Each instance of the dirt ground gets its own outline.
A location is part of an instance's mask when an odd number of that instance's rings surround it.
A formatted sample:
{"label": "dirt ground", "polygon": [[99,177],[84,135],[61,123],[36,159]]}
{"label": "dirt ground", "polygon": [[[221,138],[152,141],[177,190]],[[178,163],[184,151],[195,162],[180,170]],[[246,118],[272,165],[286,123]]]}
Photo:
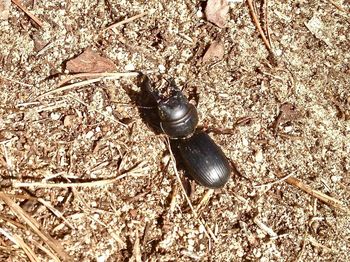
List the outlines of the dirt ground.
{"label": "dirt ground", "polygon": [[[231,1],[227,27],[220,29],[206,20],[204,14],[205,1],[27,1],[22,3],[44,23],[41,29],[13,4],[9,19],[0,23],[0,100],[0,186],[0,257],[1,261],[113,261],[350,261],[350,223],[348,214],[283,180],[279,181],[281,176],[298,179],[313,192],[317,191],[341,201],[346,208],[350,208],[350,15],[326,1],[267,1],[268,23],[275,60],[271,58],[253,23],[247,4],[242,1]],[[214,130],[210,135],[221,147],[237,169],[224,189],[212,191],[192,183],[180,175],[199,218],[191,210],[177,179],[164,135],[155,134],[144,122],[138,112],[143,99],[137,96],[140,86],[136,77],[106,80],[41,96],[48,91],[57,89],[60,82],[68,72],[65,67],[68,60],[82,53],[88,47],[116,63],[117,72],[152,71],[155,79],[172,77],[188,96],[196,97],[201,127]],[[224,41],[225,55],[220,61],[203,64],[202,58],[212,41]],[[145,12],[149,13],[112,30],[103,31],[108,25]],[[338,4],[350,11],[350,2],[337,0]],[[66,183],[86,183],[72,188]],[[48,187],[53,183],[62,183],[62,187]],[[41,183],[37,186],[29,186],[24,183]],[[258,11],[261,3],[256,1]]]}

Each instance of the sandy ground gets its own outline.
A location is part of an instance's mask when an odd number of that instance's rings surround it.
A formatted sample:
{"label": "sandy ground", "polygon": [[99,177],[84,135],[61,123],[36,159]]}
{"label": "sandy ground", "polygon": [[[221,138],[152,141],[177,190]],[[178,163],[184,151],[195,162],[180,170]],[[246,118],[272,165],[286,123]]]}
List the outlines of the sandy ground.
{"label": "sandy ground", "polygon": [[[279,175],[297,178],[305,185],[342,202],[344,206],[350,207],[350,76],[350,15],[338,9],[328,1],[314,1],[268,2],[268,24],[277,64],[269,58],[269,54],[255,28],[246,3],[231,3],[227,28],[221,29],[209,23],[203,16],[205,1],[47,1],[22,1],[44,24],[40,29],[21,11],[13,5],[10,11],[10,19],[0,23],[0,100],[0,180],[2,199],[0,203],[0,261],[28,261],[28,252],[43,262],[64,257],[51,245],[61,245],[71,261],[350,261],[350,216],[284,181],[279,181]],[[143,122],[138,109],[143,99],[137,96],[140,87],[137,78],[131,77],[114,80],[105,80],[45,96],[38,96],[56,88],[65,71],[66,61],[82,53],[88,47],[116,63],[117,72],[137,70],[166,71],[156,76],[164,78],[172,76],[187,95],[196,97],[201,127],[218,130],[210,134],[238,169],[224,188],[213,192],[182,179],[199,218],[190,209],[177,179],[164,136],[156,134]],[[64,183],[107,181],[122,174],[126,176],[105,185],[54,188],[44,187],[21,187],[19,182]],[[224,41],[225,54],[217,63],[202,64],[201,59],[209,45],[216,40]],[[108,25],[147,11],[147,15],[113,30],[103,31]],[[28,217],[33,218],[39,231],[50,236],[51,244],[28,225]],[[338,1],[346,10],[350,10],[350,1]]]}

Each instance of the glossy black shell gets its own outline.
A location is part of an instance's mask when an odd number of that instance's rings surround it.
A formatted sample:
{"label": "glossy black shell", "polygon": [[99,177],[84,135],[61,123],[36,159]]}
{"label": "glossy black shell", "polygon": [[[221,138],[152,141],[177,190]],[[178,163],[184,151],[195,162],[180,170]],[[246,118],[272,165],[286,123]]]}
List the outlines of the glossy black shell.
{"label": "glossy black shell", "polygon": [[229,179],[231,171],[230,165],[225,155],[221,149],[209,136],[209,135],[203,132],[199,132],[188,138],[176,140],[176,146],[178,150],[185,168],[189,173],[190,176],[198,183],[203,186],[214,189],[223,187]]}
{"label": "glossy black shell", "polygon": [[183,138],[193,134],[198,123],[198,114],[196,109],[193,105],[188,102],[187,98],[183,95],[181,91],[176,88],[173,91],[170,97],[164,101],[160,101],[158,104],[158,109],[160,120],[161,120],[160,125],[164,133],[173,138]]}

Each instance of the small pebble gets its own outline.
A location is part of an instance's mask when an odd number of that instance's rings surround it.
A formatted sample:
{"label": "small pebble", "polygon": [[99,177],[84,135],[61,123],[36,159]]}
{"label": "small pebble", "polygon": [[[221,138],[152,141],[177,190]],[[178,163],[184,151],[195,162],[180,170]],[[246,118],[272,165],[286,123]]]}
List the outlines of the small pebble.
{"label": "small pebble", "polygon": [[85,136],[86,139],[90,139],[94,136],[94,132],[93,131],[89,131]]}
{"label": "small pebble", "polygon": [[243,146],[248,146],[249,144],[248,140],[246,138],[242,138],[242,142]]}
{"label": "small pebble", "polygon": [[202,18],[203,17],[203,13],[202,10],[198,10],[196,13],[196,15],[198,18]]}
{"label": "small pebble", "polygon": [[61,114],[57,112],[54,112],[50,114],[51,119],[56,121],[60,119],[61,115]]}
{"label": "small pebble", "polygon": [[260,163],[263,162],[263,154],[261,150],[258,150],[255,155],[255,158],[256,162]]}
{"label": "small pebble", "polygon": [[334,175],[330,177],[332,178],[331,179],[333,183],[337,183],[340,182],[343,177],[342,176],[338,176]]}
{"label": "small pebble", "polygon": [[135,70],[135,66],[132,64],[128,64],[125,66],[125,70],[128,71],[134,71]]}
{"label": "small pebble", "polygon": [[161,73],[165,73],[166,69],[164,65],[160,64],[158,67],[159,72]]}

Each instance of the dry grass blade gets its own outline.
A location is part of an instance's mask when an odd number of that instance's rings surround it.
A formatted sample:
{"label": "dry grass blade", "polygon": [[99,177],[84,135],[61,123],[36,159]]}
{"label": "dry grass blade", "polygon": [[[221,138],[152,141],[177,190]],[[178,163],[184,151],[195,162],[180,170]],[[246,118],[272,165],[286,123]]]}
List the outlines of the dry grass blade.
{"label": "dry grass blade", "polygon": [[[306,185],[299,180],[295,178],[290,177],[286,177],[288,178],[284,179],[287,183],[296,187],[300,189],[314,197],[315,197],[325,203],[331,207],[335,208],[344,212],[347,214],[350,214],[349,209],[345,207],[345,205],[340,201],[321,192],[313,189],[310,187]],[[283,175],[280,171],[276,170],[276,173],[279,178],[283,177]]]}
{"label": "dry grass blade", "polygon": [[128,18],[124,20],[111,25],[104,29],[103,32],[107,31],[108,30],[113,29],[120,26],[131,22],[144,16],[148,15],[148,12],[144,12],[144,13],[139,14],[132,17]]}
{"label": "dry grass blade", "polygon": [[60,262],[61,261],[55,254],[51,252],[52,251],[42,245],[38,242],[33,239],[32,240],[36,247],[37,247],[49,256],[52,260],[56,262]]}
{"label": "dry grass blade", "polygon": [[202,198],[196,209],[197,212],[199,212],[202,207],[205,207],[208,203],[210,199],[214,192],[214,190],[213,189],[209,189]]}
{"label": "dry grass blade", "polygon": [[268,41],[272,49],[273,47],[271,41],[270,31],[269,27],[268,10],[268,0],[264,0],[263,2],[264,10],[265,29],[266,34],[267,38]]}
{"label": "dry grass blade", "polygon": [[25,253],[30,261],[35,262],[39,262],[40,260],[35,254],[33,250],[23,241],[23,239],[15,234],[12,234],[6,231],[2,228],[0,228],[0,233],[1,233],[5,236],[11,241],[15,244],[22,248],[22,249]]}
{"label": "dry grass blade", "polygon": [[347,10],[339,4],[337,3],[333,0],[326,0],[329,2],[335,7],[339,10],[348,14],[350,13],[350,11]]}
{"label": "dry grass blade", "polygon": [[266,187],[270,188],[274,185],[283,181],[294,175],[295,174],[291,173],[287,175],[283,177],[282,177],[279,179],[275,181],[268,183],[259,185],[255,185],[254,188],[259,188]]}
{"label": "dry grass blade", "polygon": [[12,2],[16,5],[32,19],[38,26],[43,27],[43,23],[35,16],[29,12],[29,10],[18,0],[12,0]]}
{"label": "dry grass blade", "polygon": [[[138,72],[127,72],[125,73],[84,73],[75,75],[67,80],[68,81],[78,78],[85,77],[95,77],[97,78],[90,79],[60,87],[57,88],[42,94],[35,98],[38,99],[60,92],[61,92],[88,85],[93,83],[98,82],[104,79],[118,79],[122,77],[133,77],[138,76],[141,74]],[[64,81],[60,83],[61,85],[66,82]]]}
{"label": "dry grass blade", "polygon": [[273,52],[271,46],[264,33],[262,29],[257,16],[254,9],[252,0],[247,0],[247,1],[249,8],[250,11],[252,15],[253,20],[258,31],[260,35],[261,36],[264,43],[270,52],[273,54]]}
{"label": "dry grass blade", "polygon": [[137,172],[138,168],[138,167],[142,166],[144,162],[140,162],[131,169],[128,170],[124,172],[119,176],[114,178],[95,181],[88,182],[70,183],[58,183],[36,182],[17,182],[13,183],[13,187],[17,188],[22,187],[29,187],[50,188],[65,188],[86,187],[93,187],[104,186],[115,183],[116,182],[123,178],[128,177],[126,176],[138,177],[142,177],[147,175],[142,173]]}
{"label": "dry grass blade", "polygon": [[318,242],[315,238],[310,235],[308,235],[307,238],[313,246],[323,249],[327,252],[334,253],[338,252]]}
{"label": "dry grass blade", "polygon": [[136,237],[133,249],[133,256],[136,262],[142,262],[141,254],[140,241],[138,230],[136,230],[135,235],[135,239]]}
{"label": "dry grass blade", "polygon": [[10,208],[20,220],[25,222],[31,229],[34,232],[52,249],[64,260],[67,261],[71,261],[71,260],[68,255],[64,250],[60,243],[56,240],[46,233],[41,231],[36,220],[35,220],[26,212],[9,197],[4,193],[0,191],[0,199],[2,199]]}
{"label": "dry grass blade", "polygon": [[27,87],[33,87],[33,85],[25,83],[22,82],[14,79],[8,78],[4,76],[1,76],[0,74],[0,78],[1,78],[10,82],[16,83]]}
{"label": "dry grass blade", "polygon": [[70,75],[65,79],[59,82],[57,86],[61,86],[69,82],[69,81],[81,78],[95,78],[110,77],[114,77],[118,78],[128,76],[137,76],[140,74],[137,72],[133,72],[117,73],[119,72],[111,73],[106,72],[102,73],[81,73]]}
{"label": "dry grass blade", "polygon": [[[89,182],[73,183],[52,183],[32,182],[27,182],[29,183],[21,182],[16,182],[12,185],[17,188],[22,187],[28,187],[49,188],[59,188],[80,187],[92,187],[105,186],[111,184],[112,184],[125,177],[129,175],[125,174],[115,178],[96,181]],[[146,176],[142,174],[140,175],[133,175],[133,177],[139,177]]]}
{"label": "dry grass blade", "polygon": [[267,233],[270,237],[274,238],[278,236],[273,230],[273,229],[269,227],[259,219],[256,217],[255,216],[253,220],[256,225],[262,230]]}
{"label": "dry grass blade", "polygon": [[[173,165],[174,171],[176,175],[177,180],[180,185],[186,200],[192,212],[197,220],[202,227],[203,225],[204,232],[208,238],[209,239],[211,238],[215,241],[213,242],[217,242],[217,239],[215,235],[211,230],[210,231],[203,221],[200,218],[198,214],[194,208],[187,194],[183,184],[182,183],[181,179],[176,166],[176,161],[171,148],[169,139],[167,137],[167,146],[170,153],[172,165]],[[208,232],[209,230],[210,234]]]}
{"label": "dry grass blade", "polygon": [[38,197],[37,201],[44,205],[47,208],[55,215],[59,218],[63,220],[67,226],[68,226],[72,229],[75,229],[75,227],[64,217],[62,213],[55,208],[48,202],[43,199],[39,198]]}

